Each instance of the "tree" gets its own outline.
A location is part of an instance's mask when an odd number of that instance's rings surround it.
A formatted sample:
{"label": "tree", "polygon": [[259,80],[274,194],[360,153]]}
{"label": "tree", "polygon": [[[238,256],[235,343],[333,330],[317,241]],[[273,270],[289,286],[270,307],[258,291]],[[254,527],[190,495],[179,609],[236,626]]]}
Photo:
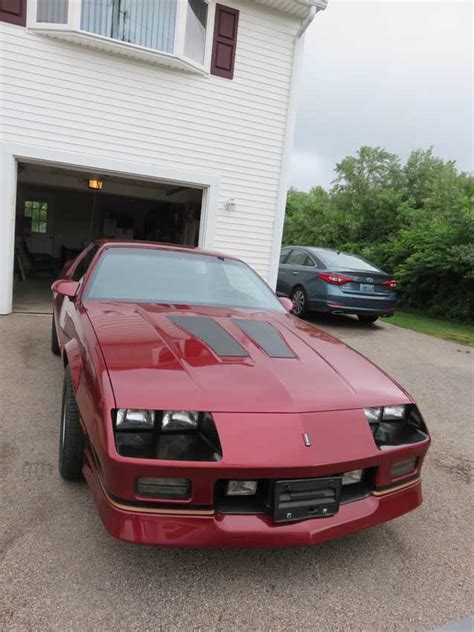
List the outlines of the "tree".
{"label": "tree", "polygon": [[395,276],[400,282],[400,298],[403,303],[454,319],[470,322],[474,319],[474,213],[473,208],[474,180],[472,176],[458,172],[454,162],[434,157],[432,149],[412,151],[404,166],[397,156],[380,148],[362,147],[355,156],[348,156],[336,165],[336,177],[329,192],[317,186],[306,193],[291,189],[288,196],[287,213],[284,231],[284,244],[292,244],[326,246],[361,254]]}

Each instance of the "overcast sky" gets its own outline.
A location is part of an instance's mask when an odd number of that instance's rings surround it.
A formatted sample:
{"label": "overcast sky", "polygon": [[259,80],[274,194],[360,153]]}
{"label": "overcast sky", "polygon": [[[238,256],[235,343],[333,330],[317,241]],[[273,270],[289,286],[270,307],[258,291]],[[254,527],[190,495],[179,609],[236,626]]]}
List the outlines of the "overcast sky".
{"label": "overcast sky", "polygon": [[298,95],[297,122],[292,164],[291,184],[303,190],[315,185],[328,186],[334,177],[333,168],[345,156],[354,153],[362,145],[381,146],[405,158],[413,148],[427,148],[432,145],[436,154],[443,158],[455,160],[461,170],[472,170],[472,4],[468,1],[451,0],[447,2],[404,0],[350,1],[330,0],[327,9],[317,15],[306,36],[303,68]]}

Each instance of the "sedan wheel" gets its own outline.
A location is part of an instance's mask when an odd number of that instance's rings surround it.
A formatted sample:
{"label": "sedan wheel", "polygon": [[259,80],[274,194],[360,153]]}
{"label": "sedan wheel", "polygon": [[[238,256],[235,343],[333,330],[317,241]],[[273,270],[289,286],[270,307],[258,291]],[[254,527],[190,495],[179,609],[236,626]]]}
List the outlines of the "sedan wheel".
{"label": "sedan wheel", "polygon": [[297,287],[293,289],[291,297],[293,304],[294,308],[293,309],[293,313],[298,316],[303,316],[307,311],[307,299],[305,291],[302,287]]}
{"label": "sedan wheel", "polygon": [[367,315],[359,314],[358,317],[359,320],[364,323],[373,323],[377,321],[378,320],[378,316],[374,315]]}
{"label": "sedan wheel", "polygon": [[63,397],[60,430],[59,463],[59,469],[61,476],[67,480],[76,480],[81,478],[81,474],[83,459],[83,435],[80,423],[80,416],[73,389],[71,375],[69,367],[66,367],[65,371],[63,391]]}

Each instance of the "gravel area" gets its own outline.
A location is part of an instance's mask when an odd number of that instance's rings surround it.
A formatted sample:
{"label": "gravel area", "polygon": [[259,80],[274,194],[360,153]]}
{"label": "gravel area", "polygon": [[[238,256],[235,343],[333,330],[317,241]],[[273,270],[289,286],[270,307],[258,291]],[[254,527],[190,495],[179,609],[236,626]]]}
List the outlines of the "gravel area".
{"label": "gravel area", "polygon": [[474,354],[469,348],[399,328],[385,321],[367,327],[348,317],[313,319],[316,325],[336,335],[372,359],[408,389],[417,400],[432,432],[433,443],[424,468],[424,504],[416,511],[387,524],[345,538],[310,548],[253,550],[175,550],[132,545],[114,540],[104,531],[85,483],[69,484],[60,479],[57,470],[58,431],[62,377],[61,361],[49,353],[50,315],[17,314],[0,317],[0,414],[2,421],[1,444],[1,630],[200,630],[347,630],[364,632],[430,630],[470,615],[472,606],[472,494],[471,490]]}

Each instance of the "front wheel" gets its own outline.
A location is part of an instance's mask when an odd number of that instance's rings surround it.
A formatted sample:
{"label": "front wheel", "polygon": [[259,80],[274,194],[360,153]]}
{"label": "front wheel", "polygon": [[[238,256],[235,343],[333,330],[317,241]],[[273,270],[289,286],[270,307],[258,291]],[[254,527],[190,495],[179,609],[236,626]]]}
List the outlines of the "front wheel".
{"label": "front wheel", "polygon": [[376,322],[378,320],[378,316],[374,315],[366,315],[360,314],[359,313],[358,318],[361,322],[369,324],[372,323]]}
{"label": "front wheel", "polygon": [[308,303],[307,296],[305,291],[302,286],[298,286],[293,289],[291,296],[291,299],[293,303],[293,313],[298,316],[302,317],[307,313],[308,309]]}
{"label": "front wheel", "polygon": [[76,401],[69,367],[67,366],[65,370],[63,390],[63,396],[60,429],[59,464],[59,470],[62,477],[67,480],[77,480],[81,478],[81,474],[83,459],[83,448],[84,444],[83,433],[80,424],[80,416]]}

